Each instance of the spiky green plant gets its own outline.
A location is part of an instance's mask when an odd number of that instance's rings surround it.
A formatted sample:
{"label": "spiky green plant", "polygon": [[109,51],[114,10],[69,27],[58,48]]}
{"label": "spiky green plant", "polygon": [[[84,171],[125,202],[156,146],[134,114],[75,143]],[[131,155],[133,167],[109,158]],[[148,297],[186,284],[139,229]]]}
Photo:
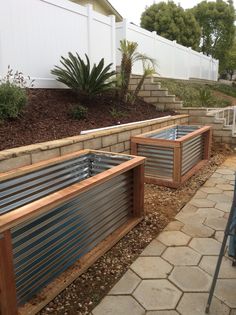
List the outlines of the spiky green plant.
{"label": "spiky green plant", "polygon": [[153,75],[157,73],[156,72],[155,68],[151,65],[150,64],[146,65],[144,63],[144,71],[142,76],[134,92],[133,91],[132,99],[132,103],[131,101],[132,105],[136,100],[141,89],[145,79],[148,77]]}
{"label": "spiky green plant", "polygon": [[130,78],[132,71],[132,67],[135,62],[140,61],[145,62],[143,61],[148,61],[155,65],[155,60],[149,57],[144,54],[142,54],[137,51],[138,45],[136,42],[132,42],[125,40],[121,40],[120,43],[120,47],[119,49],[122,55],[121,63],[120,76],[121,85],[120,92],[120,96],[123,100],[127,100],[128,89],[130,80]]}
{"label": "spiky green plant", "polygon": [[116,72],[111,70],[111,63],[104,67],[104,58],[102,58],[98,64],[94,64],[92,68],[91,67],[89,59],[85,53],[86,61],[82,60],[78,53],[74,56],[70,51],[67,58],[62,56],[60,62],[63,67],[57,66],[50,72],[56,76],[58,81],[64,84],[73,90],[78,93],[79,97],[83,99],[90,99],[97,95],[110,89],[116,81],[112,79]]}

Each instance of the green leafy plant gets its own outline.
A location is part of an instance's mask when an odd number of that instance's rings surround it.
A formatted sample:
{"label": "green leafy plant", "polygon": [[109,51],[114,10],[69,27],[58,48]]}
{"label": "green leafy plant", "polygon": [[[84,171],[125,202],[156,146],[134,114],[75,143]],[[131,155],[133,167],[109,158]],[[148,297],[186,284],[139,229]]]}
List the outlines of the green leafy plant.
{"label": "green leafy plant", "polygon": [[26,104],[28,99],[26,91],[26,87],[33,87],[33,79],[31,82],[28,76],[28,80],[24,77],[22,73],[18,71],[14,72],[8,65],[8,70],[6,76],[0,80],[0,120],[11,119],[17,118]]}
{"label": "green leafy plant", "polygon": [[210,106],[212,99],[212,94],[209,88],[201,88],[199,91],[199,99],[202,107]]}
{"label": "green leafy plant", "polygon": [[120,76],[118,80],[119,83],[120,81],[120,98],[125,101],[127,101],[127,99],[129,84],[132,71],[133,64],[138,61],[146,62],[150,62],[152,65],[154,69],[155,65],[155,60],[150,57],[149,57],[144,54],[142,54],[137,51],[138,45],[136,42],[132,42],[125,40],[121,40],[120,43],[120,47],[119,49],[122,55],[121,63]]}
{"label": "green leafy plant", "polygon": [[84,106],[80,105],[77,106],[73,109],[71,113],[73,118],[79,120],[81,120],[87,118],[88,112],[88,108]]}
{"label": "green leafy plant", "polygon": [[126,116],[126,113],[120,110],[119,110],[114,106],[109,110],[111,111],[109,111],[112,117],[116,120],[120,119]]}
{"label": "green leafy plant", "polygon": [[95,64],[91,67],[89,59],[87,55],[85,55],[86,61],[82,60],[78,54],[74,55],[69,51],[67,59],[62,56],[60,62],[63,67],[55,66],[51,73],[56,76],[58,81],[64,84],[73,90],[84,100],[91,99],[97,95],[110,89],[113,85],[115,81],[111,79],[115,75],[115,71],[111,71],[111,64],[104,67],[104,61],[103,57],[97,65]]}

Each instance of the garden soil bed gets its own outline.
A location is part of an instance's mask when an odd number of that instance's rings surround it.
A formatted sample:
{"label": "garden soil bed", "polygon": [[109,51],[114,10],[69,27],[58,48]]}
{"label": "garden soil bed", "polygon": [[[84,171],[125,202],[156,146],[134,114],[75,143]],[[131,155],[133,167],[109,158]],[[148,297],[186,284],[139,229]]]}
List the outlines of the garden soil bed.
{"label": "garden soil bed", "polygon": [[51,302],[39,313],[40,315],[53,314],[57,315],[74,314],[86,315],[94,308],[126,271],[132,263],[149,243],[157,236],[160,231],[164,229],[167,224],[174,219],[175,216],[180,210],[191,198],[196,192],[211,175],[214,171],[225,159],[227,155],[231,154],[231,150],[226,146],[218,146],[213,149],[210,161],[207,165],[178,189],[174,189],[152,185],[145,184],[145,207],[147,214],[144,220],[130,232],[109,251],[104,255],[83,274]]}
{"label": "garden soil bed", "polygon": [[[142,100],[138,100],[133,106],[129,104],[120,102],[114,95],[108,95],[105,97],[99,97],[87,104],[88,112],[86,119],[78,120],[72,118],[71,112],[79,103],[75,95],[69,90],[31,89],[29,92],[29,102],[21,116],[15,120],[0,122],[0,150],[58,139],[72,136],[79,135],[81,130],[97,128],[155,118],[174,114],[174,111],[164,112],[157,111],[155,107],[147,103]],[[113,109],[113,115],[110,113]]]}

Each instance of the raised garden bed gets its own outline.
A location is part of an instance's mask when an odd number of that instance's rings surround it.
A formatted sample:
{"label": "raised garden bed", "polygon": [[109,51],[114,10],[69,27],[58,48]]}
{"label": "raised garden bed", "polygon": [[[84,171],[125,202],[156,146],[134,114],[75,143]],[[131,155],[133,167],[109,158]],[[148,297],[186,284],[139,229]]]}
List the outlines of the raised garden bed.
{"label": "raised garden bed", "polygon": [[[18,306],[29,300],[34,296],[44,287],[69,267],[81,259],[81,264],[77,276],[90,265],[142,219],[143,215],[143,203],[144,197],[143,190],[144,158],[89,150],[85,150],[78,153],[65,156],[18,169],[1,175],[0,180],[1,205],[0,210],[0,260],[1,314],[8,315],[16,314]],[[58,293],[61,288],[56,288]]]}
{"label": "raised garden bed", "polygon": [[145,182],[157,184],[175,188],[179,186],[189,178],[209,160],[212,134],[211,127],[209,126],[193,126],[173,125],[140,135],[131,138],[131,153],[135,155],[147,157],[145,165]]}

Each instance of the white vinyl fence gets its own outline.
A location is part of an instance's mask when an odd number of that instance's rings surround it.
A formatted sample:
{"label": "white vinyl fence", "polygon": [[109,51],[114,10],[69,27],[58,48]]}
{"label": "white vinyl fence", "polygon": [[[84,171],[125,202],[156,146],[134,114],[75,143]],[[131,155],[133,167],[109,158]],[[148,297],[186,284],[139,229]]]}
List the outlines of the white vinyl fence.
{"label": "white vinyl fence", "polygon": [[48,88],[60,86],[49,72],[55,64],[59,64],[60,55],[66,56],[69,51],[73,52],[77,52],[83,57],[86,52],[90,58],[91,62],[96,62],[105,57],[106,64],[112,62],[114,69],[116,64],[115,43],[115,16],[108,17],[93,11],[91,5],[84,7],[66,0],[1,0],[0,9],[0,77],[6,73],[8,64],[14,69],[21,71],[35,80],[35,86]]}
{"label": "white vinyl fence", "polygon": [[[120,64],[120,54],[118,50],[121,38],[137,42],[139,46],[139,51],[155,59],[158,64],[158,73],[164,77],[184,79],[195,78],[217,80],[218,72],[218,61],[161,37],[152,32],[147,31],[126,21],[115,23],[115,16],[108,17],[93,11],[91,4],[84,7],[66,0],[0,0],[0,78],[6,74],[8,65],[14,70],[18,70],[35,80],[35,87],[42,88],[50,88],[63,87],[55,79],[50,72],[54,65],[59,64],[60,56],[65,56],[70,52],[77,52],[82,58],[86,52],[92,63],[98,62],[101,58],[105,59],[106,64],[113,63],[113,70]],[[137,64],[134,68],[134,73],[142,74],[142,64]]]}
{"label": "white vinyl fence", "polygon": [[[174,41],[169,40],[157,35],[156,32],[150,32],[124,20],[123,22],[116,23],[116,45],[119,45],[120,40],[125,39],[139,43],[138,44],[138,51],[147,55],[155,59],[158,65],[157,70],[158,74],[163,77],[182,79],[196,78],[210,80],[218,80],[218,61],[212,58],[197,52],[191,49],[178,44]],[[143,71],[143,66],[141,62],[134,66],[133,74],[141,74]],[[119,65],[121,56],[119,52],[117,52],[117,65]]]}

